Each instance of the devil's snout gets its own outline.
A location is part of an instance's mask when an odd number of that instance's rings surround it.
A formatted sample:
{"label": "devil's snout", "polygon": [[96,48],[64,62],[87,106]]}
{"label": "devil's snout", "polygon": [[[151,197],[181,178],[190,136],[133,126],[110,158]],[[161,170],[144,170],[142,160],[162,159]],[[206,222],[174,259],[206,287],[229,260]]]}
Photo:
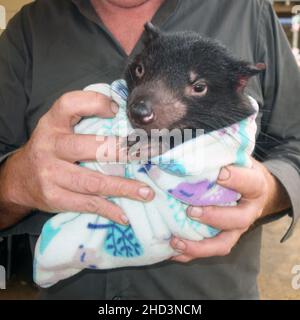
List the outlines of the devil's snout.
{"label": "devil's snout", "polygon": [[142,100],[141,101],[135,102],[129,105],[129,114],[131,119],[138,124],[148,124],[154,121],[154,112],[152,107],[151,102]]}

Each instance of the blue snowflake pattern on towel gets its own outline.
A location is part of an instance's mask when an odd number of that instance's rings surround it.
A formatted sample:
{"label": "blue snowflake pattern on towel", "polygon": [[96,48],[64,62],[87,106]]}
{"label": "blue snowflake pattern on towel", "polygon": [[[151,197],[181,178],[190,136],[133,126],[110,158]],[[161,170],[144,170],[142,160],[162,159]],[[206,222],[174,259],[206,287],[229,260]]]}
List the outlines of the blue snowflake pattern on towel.
{"label": "blue snowflake pattern on towel", "polygon": [[[88,223],[87,228],[95,231],[100,230],[107,229],[107,233],[106,237],[104,241],[104,247],[107,253],[113,256],[120,257],[134,257],[142,255],[143,250],[135,235],[131,225],[125,226],[112,222],[102,224],[95,221],[95,223]],[[85,253],[84,251],[80,258],[81,262],[84,262]],[[83,249],[83,244],[78,248]]]}
{"label": "blue snowflake pattern on towel", "polygon": [[105,249],[107,253],[113,256],[120,257],[125,257],[129,258],[143,255],[143,250],[136,237],[131,226],[126,226],[120,225],[116,223],[110,223],[105,241]]}

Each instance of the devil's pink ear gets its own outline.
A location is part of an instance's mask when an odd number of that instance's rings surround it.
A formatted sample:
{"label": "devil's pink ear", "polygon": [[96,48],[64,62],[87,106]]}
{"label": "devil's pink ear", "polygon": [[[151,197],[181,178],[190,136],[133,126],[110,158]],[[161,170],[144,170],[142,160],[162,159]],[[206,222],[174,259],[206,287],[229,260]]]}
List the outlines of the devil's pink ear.
{"label": "devil's pink ear", "polygon": [[150,22],[147,22],[144,26],[145,31],[146,31],[145,41],[144,41],[146,45],[150,43],[152,41],[159,37],[159,36],[161,32],[159,28],[155,26]]}
{"label": "devil's pink ear", "polygon": [[238,75],[237,78],[237,83],[236,87],[237,91],[243,91],[243,90],[247,85],[250,78],[259,74],[265,70],[266,69],[266,65],[263,63],[258,63],[255,65],[246,65],[239,69]]}

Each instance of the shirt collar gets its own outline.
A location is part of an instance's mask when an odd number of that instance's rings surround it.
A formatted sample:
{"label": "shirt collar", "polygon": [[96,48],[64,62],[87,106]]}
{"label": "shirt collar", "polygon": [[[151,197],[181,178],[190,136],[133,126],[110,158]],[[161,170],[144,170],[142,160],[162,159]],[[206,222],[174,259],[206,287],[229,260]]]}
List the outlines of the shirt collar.
{"label": "shirt collar", "polygon": [[90,20],[97,24],[101,24],[101,21],[94,9],[90,1],[91,0],[72,0],[72,1],[77,7],[81,14],[83,15]]}

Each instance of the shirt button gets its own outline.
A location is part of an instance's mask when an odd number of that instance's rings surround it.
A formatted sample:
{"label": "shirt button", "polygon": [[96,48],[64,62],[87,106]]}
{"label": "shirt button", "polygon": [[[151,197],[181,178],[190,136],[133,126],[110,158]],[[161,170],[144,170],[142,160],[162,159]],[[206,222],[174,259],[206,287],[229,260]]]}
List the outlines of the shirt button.
{"label": "shirt button", "polygon": [[120,296],[115,296],[111,299],[114,300],[122,300],[122,297]]}

